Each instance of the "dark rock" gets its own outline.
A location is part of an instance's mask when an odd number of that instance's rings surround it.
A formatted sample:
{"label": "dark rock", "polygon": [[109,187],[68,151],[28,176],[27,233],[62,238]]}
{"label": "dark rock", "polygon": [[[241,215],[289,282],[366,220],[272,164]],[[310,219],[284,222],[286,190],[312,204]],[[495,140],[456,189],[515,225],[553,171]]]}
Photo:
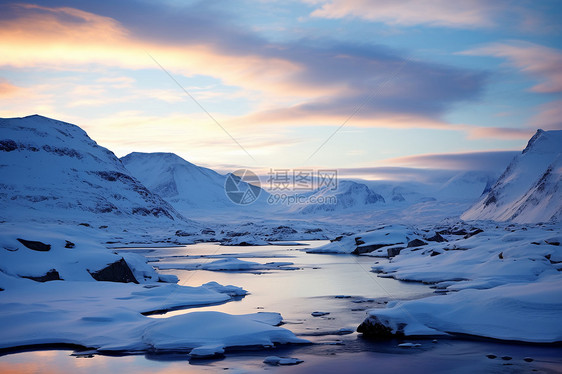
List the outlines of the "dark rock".
{"label": "dark rock", "polygon": [[341,241],[343,237],[343,235],[339,235],[341,236],[338,236],[335,238],[329,241],[333,242],[340,241]]}
{"label": "dark rock", "polygon": [[61,280],[59,273],[54,269],[50,269],[45,275],[36,277],[32,276],[22,276],[22,278],[25,278],[33,280],[39,282],[44,282],[56,280]]}
{"label": "dark rock", "polygon": [[272,229],[273,234],[296,234],[297,232],[296,230],[288,226],[279,226],[277,227]]}
{"label": "dark rock", "polygon": [[106,225],[101,225],[100,227],[99,225],[99,229],[105,229],[109,227]]}
{"label": "dark rock", "polygon": [[455,230],[450,232],[451,235],[455,235],[459,236],[462,235],[466,235],[468,233],[465,229],[461,229],[459,230]]}
{"label": "dark rock", "polygon": [[501,359],[504,360],[508,361],[512,359],[512,357],[508,356],[502,356]]}
{"label": "dark rock", "polygon": [[81,223],[78,225],[86,227],[90,227],[90,224],[86,223]]}
{"label": "dark rock", "polygon": [[324,231],[320,228],[314,228],[312,229],[307,229],[303,232],[305,233],[308,234],[320,232]]}
{"label": "dark rock", "polygon": [[4,140],[0,140],[0,151],[9,152],[13,151],[17,149],[18,149],[18,144],[14,141],[10,139],[6,139]]}
{"label": "dark rock", "polygon": [[364,337],[378,339],[388,339],[392,338],[396,336],[403,336],[403,333],[399,332],[394,333],[390,327],[386,325],[382,322],[375,316],[371,316],[360,324],[357,329],[357,332],[362,333]]}
{"label": "dark rock", "polygon": [[493,193],[489,193],[489,194],[484,204],[486,207],[490,205],[491,204],[495,204],[497,202],[497,198],[496,197]]}
{"label": "dark rock", "polygon": [[546,243],[550,245],[556,246],[560,246],[560,242],[556,241],[553,241],[545,240],[545,244]]}
{"label": "dark rock", "polygon": [[246,231],[247,232],[232,232],[232,231],[227,233],[227,236],[232,237],[237,237],[251,235],[251,233]]}
{"label": "dark rock", "polygon": [[106,281],[126,283],[132,282],[139,284],[135,277],[125,260],[122,257],[119,261],[115,262],[100,270],[93,272],[89,271],[91,275],[95,280],[100,281]]}
{"label": "dark rock", "polygon": [[17,240],[23,245],[28,248],[32,250],[45,252],[50,250],[51,249],[51,245],[42,243],[43,242],[35,241],[31,241],[23,239],[18,238]]}
{"label": "dark rock", "polygon": [[433,236],[425,238],[427,241],[442,242],[447,242],[447,240],[440,235],[440,234],[436,232]]}
{"label": "dark rock", "polygon": [[498,256],[500,260],[501,259],[504,259],[503,254],[503,252],[500,252]]}
{"label": "dark rock", "polygon": [[427,243],[419,239],[415,239],[411,241],[409,241],[407,246],[408,248],[424,246],[425,245],[427,245]]}
{"label": "dark rock", "polygon": [[387,249],[387,254],[389,258],[392,257],[397,256],[401,251],[405,247],[392,247]]}
{"label": "dark rock", "polygon": [[132,214],[136,215],[147,216],[151,215],[155,217],[159,217],[164,216],[170,219],[170,220],[174,220],[174,219],[168,211],[162,208],[158,207],[152,208],[153,209],[148,209],[144,207],[137,207],[132,209]]}
{"label": "dark rock", "polygon": [[176,236],[184,237],[188,236],[192,236],[194,234],[181,230],[177,230],[175,233]]}
{"label": "dark rock", "polygon": [[[201,230],[201,234],[206,235],[215,235],[215,231],[211,229],[208,228],[206,229]],[[177,236],[177,233],[176,234]]]}
{"label": "dark rock", "polygon": [[436,256],[441,254],[442,253],[433,250],[430,255],[431,257]]}
{"label": "dark rock", "polygon": [[473,236],[483,232],[483,230],[478,228],[468,233],[464,236],[464,239],[467,239]]}
{"label": "dark rock", "polygon": [[486,357],[490,359],[494,359],[497,358],[497,355],[491,354],[487,354]]}
{"label": "dark rock", "polygon": [[65,243],[65,248],[74,248],[75,246],[75,244],[74,243],[67,240],[65,240],[66,244]]}
{"label": "dark rock", "polygon": [[533,362],[534,360],[533,358],[529,357],[525,357],[523,360],[527,362]]}
{"label": "dark rock", "polygon": [[356,254],[369,253],[374,251],[383,247],[390,246],[398,245],[404,243],[395,243],[393,244],[377,244],[367,245],[357,246],[355,250],[351,253]]}

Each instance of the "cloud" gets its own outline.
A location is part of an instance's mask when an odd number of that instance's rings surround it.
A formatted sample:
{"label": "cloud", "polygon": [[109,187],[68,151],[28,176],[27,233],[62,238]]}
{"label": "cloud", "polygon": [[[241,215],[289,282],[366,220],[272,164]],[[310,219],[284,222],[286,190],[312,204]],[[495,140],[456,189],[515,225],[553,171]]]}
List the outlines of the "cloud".
{"label": "cloud", "polygon": [[0,97],[9,97],[14,96],[20,94],[23,90],[22,88],[14,85],[7,81],[7,80],[0,78]]}
{"label": "cloud", "polygon": [[398,182],[409,182],[430,183],[443,182],[449,179],[454,173],[449,170],[445,170],[425,168],[393,167],[361,167],[357,168],[342,168],[338,169],[338,178],[357,178],[365,180],[391,181]]}
{"label": "cloud", "polygon": [[387,160],[383,163],[404,167],[466,171],[489,171],[493,172],[504,169],[519,151],[486,151],[484,152],[452,153],[446,154],[429,154],[401,157]]}
{"label": "cloud", "polygon": [[535,130],[528,128],[513,128],[491,127],[475,127],[467,127],[467,130],[469,139],[506,139],[511,140],[528,139],[534,134]]}
{"label": "cloud", "polygon": [[562,100],[557,100],[544,104],[539,107],[539,113],[532,118],[529,122],[529,125],[535,128],[540,128],[546,130],[562,130]]}
{"label": "cloud", "polygon": [[499,57],[507,59],[511,65],[523,72],[532,76],[541,81],[540,83],[532,87],[530,91],[541,93],[558,93],[562,92],[562,50],[551,48],[529,42],[519,41],[513,41],[508,43],[494,43],[460,53],[467,55],[479,55]]}
{"label": "cloud", "polygon": [[[179,9],[128,1],[110,8],[102,2],[75,2],[86,9],[97,10],[98,14],[65,6],[51,7],[21,4],[3,6],[4,16],[0,17],[0,51],[8,51],[1,62],[4,66],[60,69],[79,68],[87,69],[93,65],[139,69],[159,69],[144,51],[148,51],[172,74],[187,76],[198,74],[220,78],[222,83],[255,93],[260,99],[258,108],[240,120],[245,126],[320,121],[339,124],[362,105],[352,122],[366,126],[403,126],[418,127],[427,124],[442,126],[439,117],[457,102],[478,98],[486,81],[487,74],[404,58],[402,53],[382,46],[335,42],[330,40],[301,40],[289,43],[273,43],[229,22],[221,11],[199,3]],[[96,104],[89,99],[84,104]],[[127,11],[119,12],[127,5]]]}
{"label": "cloud", "polygon": [[415,0],[396,1],[390,0],[304,0],[316,7],[311,14],[312,17],[331,18],[355,18],[401,26],[414,26],[418,25],[465,29],[478,28],[492,28],[507,17],[512,24],[517,24],[524,28],[535,25],[541,17],[532,9],[525,7],[525,3],[500,0],[491,1],[485,0],[466,0],[462,1],[436,0],[419,1]]}

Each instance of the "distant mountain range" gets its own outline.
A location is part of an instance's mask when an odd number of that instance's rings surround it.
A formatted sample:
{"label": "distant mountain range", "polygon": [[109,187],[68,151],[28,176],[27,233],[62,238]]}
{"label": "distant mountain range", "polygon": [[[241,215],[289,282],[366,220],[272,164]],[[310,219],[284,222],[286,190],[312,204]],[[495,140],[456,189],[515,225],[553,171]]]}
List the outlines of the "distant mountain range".
{"label": "distant mountain range", "polygon": [[[463,209],[478,201],[461,216],[466,220],[484,219],[521,222],[538,222],[559,219],[562,211],[561,177],[562,163],[560,153],[562,146],[562,131],[538,131],[521,154],[517,155],[498,180],[494,173],[481,171],[458,172],[445,182],[430,183],[382,181],[340,180],[337,189],[323,188],[299,195],[306,198],[294,206],[268,204],[269,193],[263,189],[255,190],[260,197],[252,204],[242,206],[232,202],[225,192],[225,184],[231,175],[222,175],[213,170],[195,165],[172,153],[131,153],[120,160],[110,151],[98,145],[81,129],[74,125],[35,115],[22,118],[0,119],[0,170],[2,177],[0,184],[0,220],[53,220],[92,224],[99,227],[128,220],[147,228],[179,225],[183,227],[197,226],[195,222],[185,218],[201,219],[217,217],[243,217],[247,220],[257,217],[293,218],[300,219],[308,215],[334,218],[334,214],[339,212],[347,214],[387,211],[399,218],[398,212],[423,212],[439,202],[449,206],[456,204]],[[234,179],[241,188],[249,185]],[[451,212],[458,214],[463,211],[455,207]]]}

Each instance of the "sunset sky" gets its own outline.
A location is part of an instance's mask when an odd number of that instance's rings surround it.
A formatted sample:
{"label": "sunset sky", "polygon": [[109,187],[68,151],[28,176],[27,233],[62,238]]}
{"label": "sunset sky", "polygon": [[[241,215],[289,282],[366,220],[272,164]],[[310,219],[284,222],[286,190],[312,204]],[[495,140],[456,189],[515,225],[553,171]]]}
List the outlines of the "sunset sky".
{"label": "sunset sky", "polygon": [[[365,177],[377,178],[377,167],[441,167],[446,159],[450,167],[483,162],[482,151],[520,150],[537,128],[562,130],[562,3],[558,1],[448,0],[408,1],[376,0],[136,1],[62,1],[0,2],[0,117],[20,117],[36,113],[79,125],[100,144],[122,156],[130,152],[173,152],[194,163],[223,170],[243,166],[255,169],[309,167],[348,168]],[[220,126],[180,88],[180,84],[217,121]],[[492,157],[506,158],[507,153],[492,153]]]}

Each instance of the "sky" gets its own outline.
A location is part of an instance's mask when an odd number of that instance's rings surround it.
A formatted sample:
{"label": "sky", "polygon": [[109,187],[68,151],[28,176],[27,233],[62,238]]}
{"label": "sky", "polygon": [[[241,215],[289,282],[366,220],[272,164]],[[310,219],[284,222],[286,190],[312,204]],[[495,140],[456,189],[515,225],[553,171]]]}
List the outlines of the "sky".
{"label": "sky", "polygon": [[274,168],[342,168],[354,176],[377,180],[394,168],[456,168],[469,170],[503,163],[514,150],[521,150],[538,127],[549,131],[562,128],[562,1],[450,0],[264,0],[154,1],[133,0],[111,1],[55,0],[36,2],[0,2],[0,117],[20,117],[36,113],[75,124],[85,129],[92,138],[121,157],[131,152],[174,152],[190,162],[222,170],[244,167],[259,170]]}

